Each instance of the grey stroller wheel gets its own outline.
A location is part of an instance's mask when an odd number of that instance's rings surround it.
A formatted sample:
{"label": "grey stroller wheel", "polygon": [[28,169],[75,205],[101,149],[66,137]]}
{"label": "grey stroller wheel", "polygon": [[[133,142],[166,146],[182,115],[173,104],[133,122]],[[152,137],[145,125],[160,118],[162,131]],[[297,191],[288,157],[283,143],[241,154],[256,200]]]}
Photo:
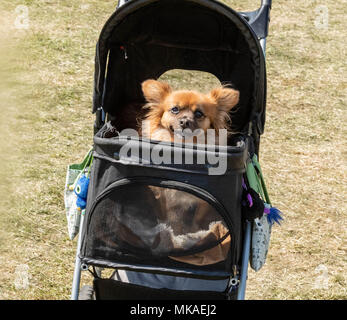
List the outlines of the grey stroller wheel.
{"label": "grey stroller wheel", "polygon": [[84,285],[80,290],[78,300],[96,300],[95,297],[94,290],[92,286],[88,285]]}

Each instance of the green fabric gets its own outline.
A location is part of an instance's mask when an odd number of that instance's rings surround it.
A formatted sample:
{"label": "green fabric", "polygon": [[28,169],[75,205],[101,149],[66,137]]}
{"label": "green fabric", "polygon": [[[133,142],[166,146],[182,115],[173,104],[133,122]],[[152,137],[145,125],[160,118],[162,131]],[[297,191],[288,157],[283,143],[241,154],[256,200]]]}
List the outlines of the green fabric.
{"label": "green fabric", "polygon": [[79,179],[80,177],[84,172],[87,166],[88,167],[89,167],[87,175],[88,177],[93,159],[93,151],[92,153],[93,148],[91,148],[87,153],[84,158],[84,159],[81,163],[77,164],[72,164],[68,166],[68,171],[67,186],[69,187],[73,186],[73,189],[75,184]]}
{"label": "green fabric", "polygon": [[88,165],[92,160],[93,155],[92,152],[93,148],[91,148],[87,153],[84,158],[84,159],[81,163],[77,164],[73,164],[69,165],[68,169],[83,171]]}
{"label": "green fabric", "polygon": [[254,155],[252,159],[248,162],[246,169],[246,173],[247,177],[250,187],[256,191],[262,198],[265,202],[271,205],[271,204],[262,173],[262,171],[256,155]]}

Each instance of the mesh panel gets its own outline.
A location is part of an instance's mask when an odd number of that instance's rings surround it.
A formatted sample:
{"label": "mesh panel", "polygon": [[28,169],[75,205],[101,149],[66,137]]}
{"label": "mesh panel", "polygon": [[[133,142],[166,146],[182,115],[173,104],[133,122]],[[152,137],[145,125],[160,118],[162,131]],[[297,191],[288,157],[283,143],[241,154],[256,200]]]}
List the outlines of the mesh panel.
{"label": "mesh panel", "polygon": [[86,243],[87,255],[111,260],[120,254],[132,254],[138,257],[168,257],[173,260],[198,265],[216,263],[225,259],[230,247],[230,237],[228,228],[220,215],[215,208],[205,201],[187,192],[175,189],[144,185],[137,183],[133,183],[116,187],[99,199],[93,210],[89,215],[90,219],[88,226]]}

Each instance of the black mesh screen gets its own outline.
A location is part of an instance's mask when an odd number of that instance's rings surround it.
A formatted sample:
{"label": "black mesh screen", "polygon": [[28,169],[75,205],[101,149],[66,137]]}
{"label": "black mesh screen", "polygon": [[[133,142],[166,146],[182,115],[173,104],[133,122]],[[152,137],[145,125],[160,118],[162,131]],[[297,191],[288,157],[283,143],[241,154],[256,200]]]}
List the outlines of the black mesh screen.
{"label": "black mesh screen", "polygon": [[96,201],[88,216],[86,243],[86,256],[113,261],[119,261],[119,257],[131,255],[143,260],[164,258],[193,265],[208,265],[225,260],[230,248],[230,236],[229,231],[223,219],[216,209],[207,202],[190,193],[175,189],[151,186],[133,182],[110,189]]}

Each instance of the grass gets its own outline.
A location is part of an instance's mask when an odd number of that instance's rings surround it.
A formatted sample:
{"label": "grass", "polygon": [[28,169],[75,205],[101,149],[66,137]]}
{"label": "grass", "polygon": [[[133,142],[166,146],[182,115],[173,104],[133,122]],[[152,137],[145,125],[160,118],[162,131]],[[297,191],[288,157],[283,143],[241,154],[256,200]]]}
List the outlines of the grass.
{"label": "grass", "polygon": [[[0,24],[6,27],[0,31],[0,102],[2,112],[0,118],[0,177],[2,182],[0,186],[0,299],[68,299],[71,287],[76,242],[68,240],[63,201],[63,191],[67,164],[78,162],[92,143],[93,117],[90,111],[91,107],[95,45],[102,26],[115,7],[115,1],[85,0],[76,1],[58,0],[2,0],[0,4]],[[261,144],[260,159],[272,202],[286,214],[283,226],[274,228],[267,263],[258,273],[250,271],[246,299],[346,299],[346,192],[346,100],[347,84],[345,28],[347,9],[346,3],[329,0],[324,2],[329,11],[329,23],[327,29],[317,29],[315,25],[317,1],[295,1],[276,0],[273,4],[267,50],[268,94],[266,127]],[[177,87],[196,86],[203,90],[213,86],[213,80],[205,75],[197,83],[194,73],[181,74],[173,72],[165,77]],[[21,30],[15,29],[16,14],[15,7],[25,4],[29,10],[29,29]],[[21,264],[29,266],[29,286],[24,290],[15,287],[16,271]],[[241,7],[234,1],[224,1],[238,10],[255,9],[254,1],[243,1]],[[327,286],[316,287],[320,276],[327,276]],[[90,282],[90,276],[84,275],[83,282]],[[326,271],[324,275],[320,266],[324,266]]]}

